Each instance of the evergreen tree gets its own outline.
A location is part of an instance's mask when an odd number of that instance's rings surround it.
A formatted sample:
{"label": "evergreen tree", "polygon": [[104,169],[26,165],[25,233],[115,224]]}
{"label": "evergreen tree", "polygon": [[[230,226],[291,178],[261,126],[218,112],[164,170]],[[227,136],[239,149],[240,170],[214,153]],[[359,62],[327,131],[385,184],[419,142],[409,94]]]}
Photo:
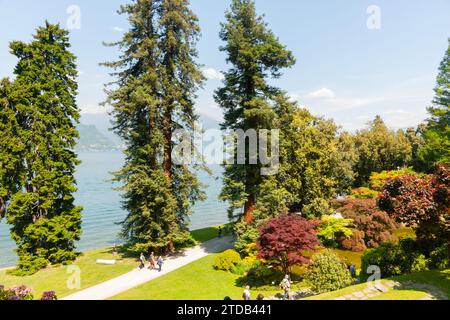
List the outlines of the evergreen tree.
{"label": "evergreen tree", "polygon": [[[292,66],[295,62],[292,53],[285,48],[268,28],[262,17],[256,14],[254,0],[232,0],[231,8],[226,14],[226,23],[223,23],[219,38],[227,44],[220,49],[227,54],[227,62],[232,65],[225,75],[225,85],[216,91],[215,99],[224,111],[224,122],[221,128],[231,130],[248,130],[273,129],[276,116],[274,101],[282,92],[269,84],[270,78],[277,78],[281,76],[280,69]],[[245,153],[246,164],[234,164],[225,166],[224,185],[221,198],[230,203],[229,212],[231,219],[235,218],[235,211],[243,208],[243,217],[245,222],[252,222],[256,207],[258,194],[260,193],[260,185],[264,179],[260,172],[261,164],[250,164],[250,157],[258,159],[258,155],[250,154],[250,147],[247,145]],[[236,151],[236,142],[234,147]]]}
{"label": "evergreen tree", "polygon": [[108,92],[108,103],[113,106],[114,130],[126,143],[126,161],[122,169],[115,174],[115,179],[123,183],[123,207],[129,213],[123,222],[122,235],[136,252],[152,249],[163,251],[175,245],[185,243],[190,237],[188,230],[189,216],[193,204],[204,197],[195,173],[186,165],[176,165],[172,158],[173,149],[179,144],[174,136],[175,129],[183,129],[192,134],[197,117],[194,107],[195,93],[203,81],[203,76],[195,60],[197,53],[195,46],[200,31],[196,17],[189,8],[189,0],[137,0],[132,3],[121,7],[119,14],[127,14],[131,27],[119,42],[110,45],[120,47],[121,55],[118,61],[103,64],[114,69],[113,75],[117,77],[116,86]]}
{"label": "evergreen tree", "polygon": [[74,175],[75,167],[79,162],[76,155],[73,151],[78,135],[76,124],[79,118],[79,111],[76,104],[77,89],[75,56],[69,51],[70,45],[67,31],[47,22],[45,26],[38,28],[30,44],[17,41],[10,43],[11,51],[19,60],[14,72],[16,77],[11,89],[6,81],[3,85],[2,93],[10,91],[3,100],[1,116],[7,118],[6,131],[1,133],[12,140],[2,139],[0,149],[13,159],[5,165],[2,152],[1,170],[14,168],[15,174],[5,183],[4,175],[0,172],[1,196],[4,200],[6,192],[6,213],[7,222],[12,225],[11,236],[16,241],[19,260],[17,274],[31,274],[49,264],[67,263],[76,259],[75,244],[81,233],[81,207],[75,206],[73,194],[76,190]]}
{"label": "evergreen tree", "polygon": [[7,209],[7,205],[10,201],[12,194],[16,193],[20,188],[20,175],[23,174],[23,164],[21,160],[24,148],[24,144],[21,138],[22,131],[19,123],[20,121],[16,106],[13,102],[13,85],[9,79],[3,79],[0,83],[0,219],[5,217]]}
{"label": "evergreen tree", "polygon": [[440,162],[445,163],[450,163],[450,38],[449,41],[449,46],[441,63],[439,69],[439,74],[437,78],[437,85],[434,90],[435,94],[432,107],[428,108],[428,111],[431,116],[428,122],[427,128],[424,134],[425,141],[425,145],[420,149],[419,154],[429,169],[433,168],[435,164]]}

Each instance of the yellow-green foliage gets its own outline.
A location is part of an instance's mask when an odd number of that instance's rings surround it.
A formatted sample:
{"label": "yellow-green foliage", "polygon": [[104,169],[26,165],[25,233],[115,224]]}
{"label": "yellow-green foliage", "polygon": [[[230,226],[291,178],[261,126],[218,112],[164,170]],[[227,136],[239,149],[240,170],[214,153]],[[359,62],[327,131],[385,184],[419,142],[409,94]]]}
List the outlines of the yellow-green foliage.
{"label": "yellow-green foliage", "polygon": [[399,170],[383,171],[379,173],[372,173],[372,174],[369,181],[370,187],[372,189],[380,192],[387,181],[404,175],[419,175],[413,170],[414,169],[410,167],[408,168],[404,168]]}
{"label": "yellow-green foliage", "polygon": [[362,188],[359,188],[352,190],[352,194],[351,194],[350,198],[355,199],[373,199],[377,197],[378,196],[378,192],[374,190],[364,187],[360,187]]}
{"label": "yellow-green foliage", "polygon": [[322,220],[321,224],[318,228],[318,236],[325,239],[334,239],[337,234],[343,235],[345,238],[349,238],[353,235],[352,231],[349,227],[353,221],[352,219],[347,219],[337,218],[329,216],[323,216],[321,220]]}
{"label": "yellow-green foliage", "polygon": [[231,271],[234,267],[240,263],[241,263],[241,258],[239,254],[234,250],[228,250],[216,256],[214,263],[214,268],[218,270]]}

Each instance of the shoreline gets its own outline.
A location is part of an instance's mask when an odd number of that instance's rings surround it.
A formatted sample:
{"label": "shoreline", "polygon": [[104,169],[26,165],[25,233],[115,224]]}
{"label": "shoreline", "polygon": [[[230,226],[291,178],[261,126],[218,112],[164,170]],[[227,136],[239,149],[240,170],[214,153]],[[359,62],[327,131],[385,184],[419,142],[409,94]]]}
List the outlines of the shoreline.
{"label": "shoreline", "polygon": [[[89,249],[83,250],[78,253],[84,254],[85,253],[99,250],[110,249],[114,247],[114,245],[109,246],[103,247]],[[222,225],[220,225],[207,227],[199,229],[191,230],[190,231],[191,233],[196,231],[205,230],[213,228],[217,228],[220,226],[225,226],[226,224]],[[17,266],[8,266],[6,267],[0,267],[0,272],[10,269],[12,269],[16,267]],[[117,245],[122,245],[123,243],[121,244],[117,243]]]}

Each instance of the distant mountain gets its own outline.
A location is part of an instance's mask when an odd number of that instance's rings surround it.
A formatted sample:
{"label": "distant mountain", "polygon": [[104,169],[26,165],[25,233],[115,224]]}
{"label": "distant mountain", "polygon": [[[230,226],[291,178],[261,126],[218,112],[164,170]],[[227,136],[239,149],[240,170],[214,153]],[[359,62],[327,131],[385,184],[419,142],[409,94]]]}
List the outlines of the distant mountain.
{"label": "distant mountain", "polygon": [[80,136],[76,149],[79,151],[102,151],[119,149],[119,146],[110,139],[106,137],[106,136],[99,132],[95,125],[78,124],[77,128]]}

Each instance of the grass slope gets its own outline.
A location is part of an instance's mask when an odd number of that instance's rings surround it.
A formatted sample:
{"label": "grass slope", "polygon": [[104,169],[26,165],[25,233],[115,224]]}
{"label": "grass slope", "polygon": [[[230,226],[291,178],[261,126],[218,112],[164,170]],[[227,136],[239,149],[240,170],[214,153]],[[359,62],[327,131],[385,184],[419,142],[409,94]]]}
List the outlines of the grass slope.
{"label": "grass slope", "polygon": [[[110,249],[103,249],[99,250],[85,252],[74,264],[80,268],[81,272],[81,288],[72,290],[68,288],[67,282],[72,274],[67,274],[68,270],[67,266],[51,267],[40,271],[32,276],[22,277],[13,276],[8,274],[6,269],[0,270],[0,285],[4,285],[7,288],[24,284],[31,288],[36,299],[40,298],[43,292],[48,291],[55,291],[58,297],[63,297],[111,279],[133,270],[138,264],[136,259],[118,255],[114,257]],[[207,228],[193,231],[192,232],[193,238],[199,243],[207,241],[217,237],[217,228]],[[108,260],[113,259],[117,259],[117,265],[108,266],[95,264],[97,259],[104,259]]]}
{"label": "grass slope", "polygon": [[[236,280],[240,277],[229,272],[214,270],[213,267],[214,260],[217,254],[213,254],[208,256],[154,280],[113,297],[112,300],[223,300],[224,296],[228,296],[235,300],[242,300],[243,288],[236,285]],[[275,291],[261,292],[266,296],[275,295]],[[252,292],[252,299],[255,299],[260,292]]]}
{"label": "grass slope", "polygon": [[[111,249],[103,249],[84,253],[74,264],[80,268],[81,272],[81,288],[72,290],[68,288],[67,282],[71,276],[68,272],[67,266],[62,266],[44,269],[33,275],[25,277],[18,277],[7,274],[6,270],[0,270],[0,283],[7,288],[17,285],[26,285],[31,288],[36,299],[40,298],[43,292],[48,291],[55,291],[58,297],[63,297],[89,287],[103,282],[131,271],[137,264],[135,259],[117,257],[113,257]],[[118,259],[118,264],[111,266],[99,265],[95,264],[97,259]]]}
{"label": "grass slope", "polygon": [[[411,283],[418,284],[423,284],[435,287],[450,298],[450,269],[441,271],[437,270],[429,271],[406,275],[399,276],[381,280],[381,283],[385,283],[391,280],[397,281],[401,284]],[[412,289],[396,288],[373,298],[375,300],[415,300],[423,298],[427,295],[427,290],[416,288],[418,289]],[[305,299],[306,300],[333,300],[357,292],[362,291],[368,287],[367,283],[361,284],[349,287],[336,291],[323,294]]]}

